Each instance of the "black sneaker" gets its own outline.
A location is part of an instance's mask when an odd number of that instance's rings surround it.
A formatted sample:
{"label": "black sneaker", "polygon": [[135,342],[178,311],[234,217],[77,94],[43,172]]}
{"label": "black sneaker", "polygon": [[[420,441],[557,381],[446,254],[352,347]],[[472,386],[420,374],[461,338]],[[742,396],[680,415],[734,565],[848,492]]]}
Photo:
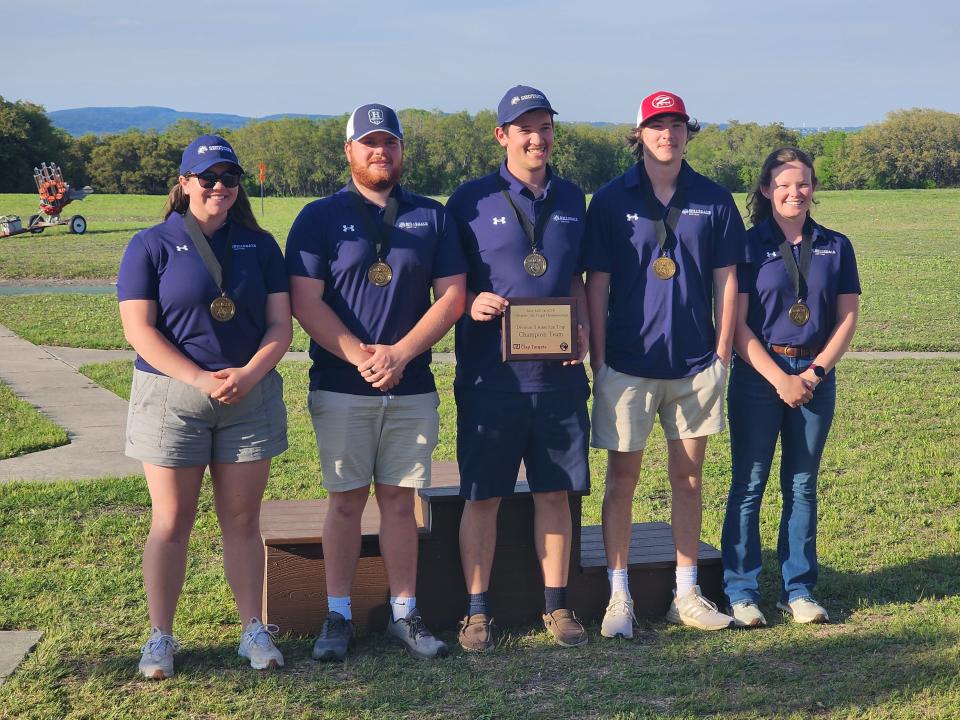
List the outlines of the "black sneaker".
{"label": "black sneaker", "polygon": [[354,632],[352,621],[345,618],[337,612],[330,612],[313,646],[312,656],[315,660],[324,661],[343,661],[354,638]]}

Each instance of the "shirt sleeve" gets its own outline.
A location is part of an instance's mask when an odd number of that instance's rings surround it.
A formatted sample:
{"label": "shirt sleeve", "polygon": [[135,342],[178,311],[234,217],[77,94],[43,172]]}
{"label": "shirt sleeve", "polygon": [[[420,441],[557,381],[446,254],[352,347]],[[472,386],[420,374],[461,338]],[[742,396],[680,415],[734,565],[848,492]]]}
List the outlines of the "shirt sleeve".
{"label": "shirt sleeve", "polygon": [[712,267],[716,269],[739,264],[745,260],[747,243],[745,226],[731,195],[727,195],[724,202],[716,207],[717,214],[712,256]]}
{"label": "shirt sleeve", "polygon": [[328,280],[329,268],[329,260],[323,230],[322,214],[315,205],[311,204],[301,210],[289,232],[287,240],[285,261],[287,274],[291,276],[302,276],[320,280]]}
{"label": "shirt sleeve", "polygon": [[856,259],[854,250],[851,242],[845,236],[841,236],[840,259],[840,275],[837,288],[838,294],[861,294],[861,288]]}
{"label": "shirt sleeve", "polygon": [[118,301],[133,300],[159,300],[159,279],[158,264],[155,258],[149,253],[142,232],[132,238],[125,251],[118,270],[117,287]]}
{"label": "shirt sleeve", "polygon": [[289,281],[283,255],[276,241],[272,236],[264,239],[264,252],[261,256],[262,269],[265,287],[267,294],[289,292]]}
{"label": "shirt sleeve", "polygon": [[456,222],[446,209],[440,208],[437,213],[438,240],[433,265],[433,279],[447,277],[466,273],[468,268],[464,254],[459,231]]}
{"label": "shirt sleeve", "polygon": [[581,253],[582,265],[585,270],[612,273],[615,268],[615,258],[613,250],[613,237],[609,230],[609,223],[602,196],[595,195],[586,211],[585,228]]}

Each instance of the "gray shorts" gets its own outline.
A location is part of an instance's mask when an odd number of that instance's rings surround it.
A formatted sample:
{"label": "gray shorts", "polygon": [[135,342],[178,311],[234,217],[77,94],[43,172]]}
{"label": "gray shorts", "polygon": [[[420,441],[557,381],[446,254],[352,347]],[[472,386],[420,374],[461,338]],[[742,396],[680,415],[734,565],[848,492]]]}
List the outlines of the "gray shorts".
{"label": "gray shorts", "polygon": [[270,458],[280,454],[287,448],[287,416],[282,394],[283,382],[278,372],[272,369],[240,402],[227,405],[211,398],[190,385],[168,377],[135,369],[131,389],[126,435],[126,455],[150,464],[167,467],[191,467],[219,463],[247,462]]}
{"label": "gray shorts", "polygon": [[439,425],[439,398],[436,392],[403,396],[364,396],[319,390],[309,392],[308,404],[316,434],[324,488],[331,492],[343,492],[370,485],[371,480],[379,484],[417,488],[428,487],[431,479],[431,456],[438,441]]}

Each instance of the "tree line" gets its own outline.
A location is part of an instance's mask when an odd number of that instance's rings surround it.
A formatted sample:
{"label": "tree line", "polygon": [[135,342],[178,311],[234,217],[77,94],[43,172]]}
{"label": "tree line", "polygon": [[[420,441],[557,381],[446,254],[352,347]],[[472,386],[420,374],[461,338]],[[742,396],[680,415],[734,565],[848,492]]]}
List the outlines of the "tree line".
{"label": "tree line", "polygon": [[[25,101],[9,102],[0,97],[0,192],[33,192],[33,168],[43,161],[58,163],[73,186],[92,185],[101,193],[165,194],[177,177],[181,151],[195,136],[215,131],[228,138],[247,167],[247,191],[259,193],[256,167],[262,161],[266,166],[265,190],[268,195],[318,197],[334,192],[350,178],[342,148],[347,116],[320,120],[293,118],[252,122],[240,129],[221,130],[190,120],[181,120],[161,132],[133,130],[111,135],[74,137],[52,126],[42,107]],[[732,122],[728,126],[707,125],[688,146],[687,159],[695,169],[735,192],[747,191],[756,180],[764,157],[775,147],[794,144],[812,154],[822,189],[876,189],[960,187],[960,115],[931,109],[893,110],[884,121],[855,132],[833,131],[802,134],[779,123],[766,125]],[[405,186],[425,195],[449,195],[461,182],[495,170],[504,154],[491,133],[496,121],[493,111],[447,113],[412,109],[399,112],[405,131]],[[634,162],[624,142],[631,126],[558,123],[552,164],[558,173],[591,193]]]}

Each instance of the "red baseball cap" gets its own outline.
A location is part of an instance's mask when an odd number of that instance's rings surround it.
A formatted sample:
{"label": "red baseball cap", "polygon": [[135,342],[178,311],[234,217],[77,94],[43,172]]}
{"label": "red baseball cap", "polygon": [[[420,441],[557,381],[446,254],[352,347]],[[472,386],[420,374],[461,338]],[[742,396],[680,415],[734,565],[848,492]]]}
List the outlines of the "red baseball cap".
{"label": "red baseball cap", "polygon": [[655,117],[667,114],[673,114],[682,117],[684,121],[689,121],[689,116],[686,112],[683,100],[677,95],[667,91],[656,91],[643,99],[637,117],[637,128]]}

